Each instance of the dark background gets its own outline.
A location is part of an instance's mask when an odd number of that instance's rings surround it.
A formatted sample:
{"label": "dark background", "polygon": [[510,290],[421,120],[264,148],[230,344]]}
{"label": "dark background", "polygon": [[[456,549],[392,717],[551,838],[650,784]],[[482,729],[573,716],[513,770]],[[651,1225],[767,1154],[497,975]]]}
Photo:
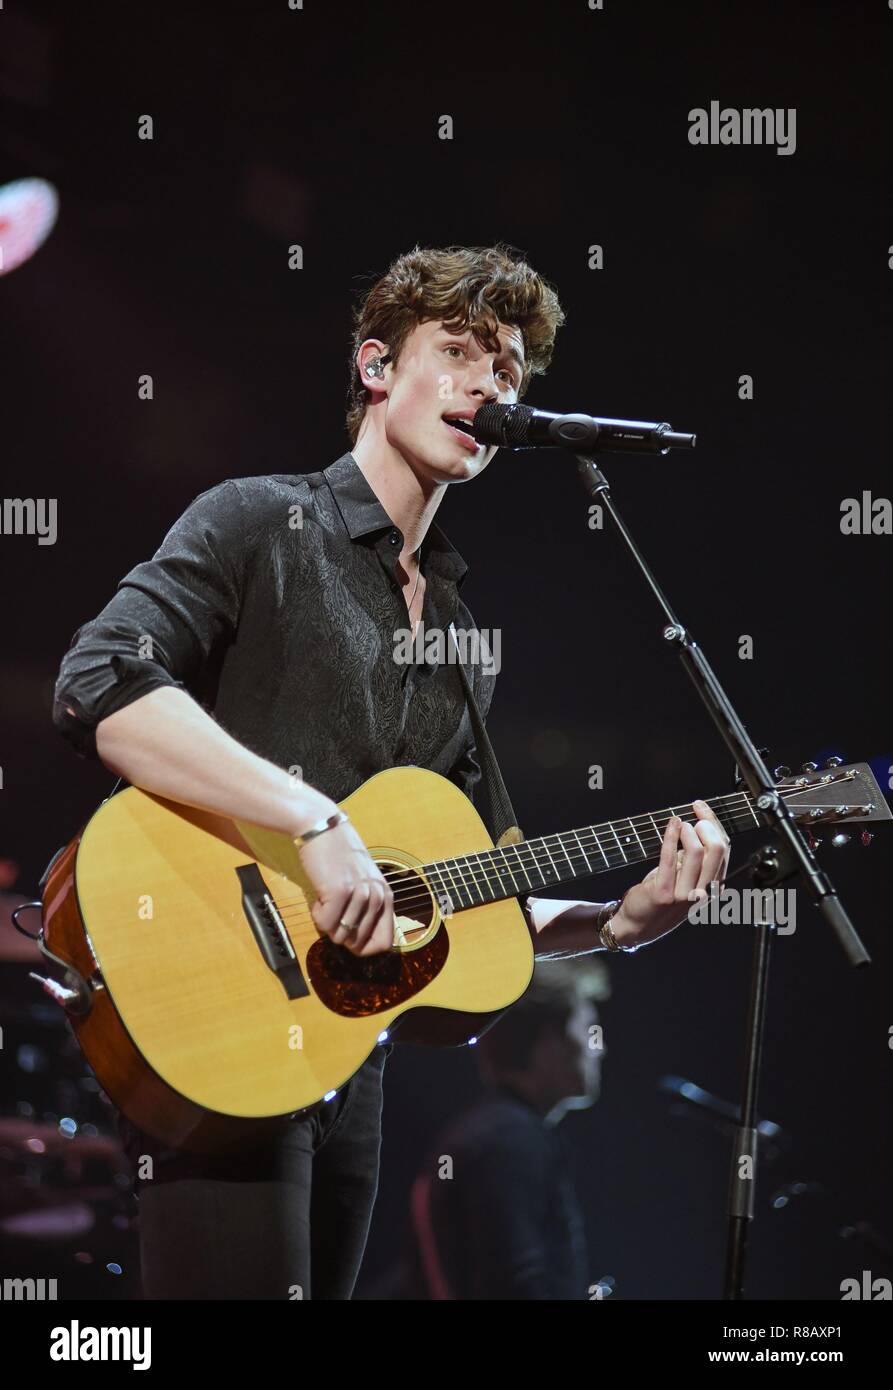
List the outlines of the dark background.
{"label": "dark background", "polygon": [[[549,377],[535,381],[528,403],[663,420],[699,434],[695,454],[607,460],[614,494],[679,612],[695,632],[772,766],[835,753],[874,764],[885,788],[893,754],[888,715],[890,537],[840,534],[842,498],[891,495],[889,418],[891,14],[885,3],[713,3],[504,6],[312,3],[296,12],[281,4],[6,4],[0,16],[0,182],[37,174],[57,185],[62,203],[57,231],[33,259],[1,281],[4,495],[58,497],[59,542],[3,535],[3,854],[20,866],[14,890],[31,896],[49,855],[74,834],[115,781],[100,765],[78,761],[50,724],[52,685],[69,640],[198,493],[227,476],[322,469],[349,446],[343,423],[352,302],[411,245],[512,243],[556,286],[568,317]],[[729,757],[660,636],[661,618],[614,535],[591,531],[572,460],[546,453],[497,456],[484,477],[447,499],[437,518],[471,566],[463,594],[480,626],[502,628],[502,672],[488,725],[527,836],[730,790]],[[836,1239],[838,1226],[861,1217],[893,1233],[889,1170],[891,1071],[889,830],[823,858],[875,961],[856,973],[801,893],[797,932],[777,943],[770,989],[761,1113],[785,1126],[791,1146],[761,1172],[749,1287],[752,1296],[839,1298],[839,1279],[879,1268],[878,1257]],[[724,1097],[736,1098],[751,946],[747,928],[687,927],[633,959],[612,960],[602,1101],[567,1118],[588,1217],[594,1277],[613,1274],[620,1298],[716,1298],[721,1288],[728,1141],[706,1125],[672,1115],[655,1087],[662,1073],[681,1073]],[[436,1128],[477,1091],[473,1054],[397,1049],[388,1065],[382,1183],[360,1292],[372,1293],[398,1249],[409,1181]],[[688,111],[714,100],[735,107],[797,107],[797,151],[689,145]],[[822,1183],[826,1191],[772,1211],[771,1195],[792,1178]],[[594,899],[617,895],[632,878],[617,874],[579,888]],[[137,399],[139,374],[153,374],[155,401]],[[605,767],[604,791],[587,790],[589,764]],[[141,114],[155,117],[154,141],[136,139]],[[738,400],[738,377],[754,376],[755,400]],[[304,270],[288,270],[288,246],[303,246]],[[436,138],[441,114],[454,117],[454,140]],[[591,244],[604,246],[604,270],[587,269]],[[754,660],[738,660],[738,637],[754,637]],[[760,841],[736,841],[736,862]]]}

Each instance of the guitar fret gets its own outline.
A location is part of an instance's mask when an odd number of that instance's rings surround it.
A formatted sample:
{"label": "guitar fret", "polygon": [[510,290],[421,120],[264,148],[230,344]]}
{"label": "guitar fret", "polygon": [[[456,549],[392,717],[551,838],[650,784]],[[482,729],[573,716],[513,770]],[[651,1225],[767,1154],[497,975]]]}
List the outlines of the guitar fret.
{"label": "guitar fret", "polygon": [[625,863],[629,862],[615,829],[613,823],[609,823],[608,827],[613,834]]}
{"label": "guitar fret", "polygon": [[577,877],[577,872],[564,845],[564,836],[559,834],[558,838],[561,849],[567,859],[569,867],[573,876]]}
{"label": "guitar fret", "polygon": [[575,830],[570,833],[573,833],[576,839],[588,871],[591,873],[592,869],[589,859],[582,845],[578,832]]}
{"label": "guitar fret", "polygon": [[604,861],[606,869],[611,867],[610,862],[601,844],[601,840],[596,827],[592,827],[596,845]]}
{"label": "guitar fret", "polygon": [[488,852],[487,860],[480,854],[468,857],[474,860],[473,868],[480,871],[482,877],[475,873],[475,885],[477,890],[482,896],[482,900],[489,901],[495,897],[493,876],[490,871],[491,857]]}
{"label": "guitar fret", "polygon": [[[439,886],[441,893],[445,895],[452,903],[456,899],[461,907],[462,903],[452,873],[445,866],[441,868],[436,863],[429,867],[429,878],[432,872],[436,873],[437,877],[440,881]],[[448,887],[444,888],[444,879],[448,879]]]}
{"label": "guitar fret", "polygon": [[456,890],[458,901],[464,906],[469,906],[473,905],[472,899],[467,887],[466,882],[460,871],[453,874],[453,883]]}
{"label": "guitar fret", "polygon": [[527,879],[527,884],[528,888],[533,888],[533,884],[521,858],[518,847],[517,845],[511,845],[507,847],[512,849],[517,857],[520,869]]}
{"label": "guitar fret", "polygon": [[[545,841],[539,841],[543,846],[554,871],[556,880],[560,880],[560,875]],[[544,881],[548,882],[548,878]]]}
{"label": "guitar fret", "polygon": [[484,895],[479,881],[474,871],[475,867],[471,861],[473,856],[464,856],[466,864],[469,866],[469,872],[471,873],[472,887],[478,894],[482,904],[484,901]]}
{"label": "guitar fret", "polygon": [[504,869],[510,880],[515,892],[521,891],[517,885],[515,875],[509,866],[505,847],[499,847],[499,852],[502,857]]}
{"label": "guitar fret", "polygon": [[[554,834],[517,845],[508,845],[424,866],[432,887],[464,907],[472,907],[541,887],[569,881],[585,873],[592,874],[659,857],[668,822],[676,817],[691,825],[695,820],[690,805]],[[750,794],[740,792],[708,802],[729,834],[762,824]],[[610,849],[604,841],[608,836],[614,840]],[[647,843],[653,835],[654,845]]]}
{"label": "guitar fret", "polygon": [[642,854],[643,858],[648,858],[632,819],[628,819],[627,823],[630,827],[634,835],[639,848]]}

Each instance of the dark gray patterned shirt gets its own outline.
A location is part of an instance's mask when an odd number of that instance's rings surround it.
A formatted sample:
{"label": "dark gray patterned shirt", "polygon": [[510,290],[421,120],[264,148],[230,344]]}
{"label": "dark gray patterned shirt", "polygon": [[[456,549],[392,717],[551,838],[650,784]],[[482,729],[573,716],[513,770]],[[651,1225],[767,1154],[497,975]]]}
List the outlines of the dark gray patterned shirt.
{"label": "dark gray patterned shirt", "polygon": [[[228,480],[200,494],[173,526],[154,557],[129,571],[104,609],[77,631],[59,669],[53,723],[82,756],[96,757],[95,728],[102,719],[159,686],[172,685],[188,690],[240,744],[283,768],[299,768],[302,779],[338,802],[376,772],[398,765],[417,765],[448,776],[470,796],[480,774],[461,678],[454,661],[438,662],[436,652],[414,664],[395,661],[395,633],[410,624],[394,568],[404,541],[349,452],[321,471],[304,475],[269,475]],[[425,582],[423,630],[474,629],[473,619],[457,593],[468,566],[434,523],[423,540],[420,560]],[[480,660],[466,666],[482,716],[487,717],[496,673]]]}

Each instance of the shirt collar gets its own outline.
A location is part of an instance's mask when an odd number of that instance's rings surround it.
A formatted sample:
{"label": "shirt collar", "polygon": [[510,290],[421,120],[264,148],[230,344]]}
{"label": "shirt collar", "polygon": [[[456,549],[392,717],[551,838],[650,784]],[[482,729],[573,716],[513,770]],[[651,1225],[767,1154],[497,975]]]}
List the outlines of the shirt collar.
{"label": "shirt collar", "polygon": [[[352,453],[347,452],[322,471],[346,528],[352,540],[379,530],[398,530],[368,482]],[[465,561],[436,523],[432,522],[422,544],[422,548],[427,570],[432,569],[458,586],[464,580],[468,567]]]}

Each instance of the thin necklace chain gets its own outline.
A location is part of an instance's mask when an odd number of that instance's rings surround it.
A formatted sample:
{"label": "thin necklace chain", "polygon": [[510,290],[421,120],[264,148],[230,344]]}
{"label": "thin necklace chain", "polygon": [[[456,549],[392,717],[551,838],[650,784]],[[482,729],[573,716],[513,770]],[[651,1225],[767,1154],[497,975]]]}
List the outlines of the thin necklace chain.
{"label": "thin necklace chain", "polygon": [[[411,622],[411,636],[414,637],[416,628],[420,619],[416,619],[413,625],[411,615],[412,606],[415,600],[419,585],[421,576],[421,566],[419,557],[416,581],[411,598],[409,602],[407,611]],[[414,554],[419,554],[418,549]]]}

